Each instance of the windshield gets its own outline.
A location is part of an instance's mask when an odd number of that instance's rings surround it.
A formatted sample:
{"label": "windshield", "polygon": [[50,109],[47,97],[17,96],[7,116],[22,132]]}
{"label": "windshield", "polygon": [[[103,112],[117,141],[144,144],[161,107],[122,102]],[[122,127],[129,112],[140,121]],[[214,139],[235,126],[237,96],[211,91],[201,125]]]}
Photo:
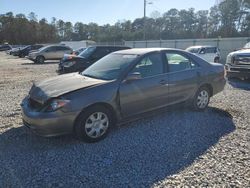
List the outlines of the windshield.
{"label": "windshield", "polygon": [[243,47],[249,49],[250,47],[250,42],[248,43]]}
{"label": "windshield", "polygon": [[198,53],[200,49],[201,48],[188,48],[185,50],[191,53]]}
{"label": "windshield", "polygon": [[83,51],[78,55],[85,58],[87,58],[95,51],[96,47],[89,47]]}
{"label": "windshield", "polygon": [[98,61],[81,73],[84,77],[85,76],[98,79],[107,80],[113,80],[117,79],[122,72],[129,66],[131,62],[135,60],[137,57],[137,55],[114,54],[109,54],[111,55],[108,55]]}

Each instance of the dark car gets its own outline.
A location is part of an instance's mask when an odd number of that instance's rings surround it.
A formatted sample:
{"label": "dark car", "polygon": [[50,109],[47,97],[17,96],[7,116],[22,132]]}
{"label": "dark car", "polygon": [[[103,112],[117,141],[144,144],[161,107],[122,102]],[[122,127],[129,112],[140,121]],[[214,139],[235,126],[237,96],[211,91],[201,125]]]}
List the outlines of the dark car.
{"label": "dark car", "polygon": [[3,44],[5,45],[0,45],[0,51],[4,51],[11,50],[13,48],[8,44]]}
{"label": "dark car", "polygon": [[77,56],[64,56],[64,57],[59,64],[58,71],[59,74],[64,73],[69,73],[73,72],[82,71],[84,70],[98,60],[107,55],[113,52],[126,49],[130,49],[129,47],[121,46],[91,46],[93,47],[89,47]]}
{"label": "dark car", "polygon": [[34,84],[31,89],[28,96],[22,101],[22,115],[24,124],[37,134],[44,136],[53,136],[71,133],[74,133],[78,138],[88,142],[95,142],[104,138],[112,127],[118,122],[121,123],[134,118],[140,117],[147,112],[167,106],[185,102],[190,105],[196,110],[202,111],[208,106],[210,97],[223,90],[225,85],[224,72],[224,68],[222,64],[209,63],[195,55],[181,50],[173,49],[156,48],[152,49],[132,49],[115,52],[106,56],[98,61],[81,73],[75,73],[67,74],[48,79]]}
{"label": "dark car", "polygon": [[19,50],[18,55],[20,57],[24,57],[28,55],[31,51],[37,50],[43,47],[43,45],[42,45],[36,44],[38,45],[29,45]]}
{"label": "dark car", "polygon": [[243,47],[243,49],[233,52],[232,52],[227,56],[227,60],[225,65],[226,75],[227,78],[232,78],[249,79],[250,77],[250,42]]}

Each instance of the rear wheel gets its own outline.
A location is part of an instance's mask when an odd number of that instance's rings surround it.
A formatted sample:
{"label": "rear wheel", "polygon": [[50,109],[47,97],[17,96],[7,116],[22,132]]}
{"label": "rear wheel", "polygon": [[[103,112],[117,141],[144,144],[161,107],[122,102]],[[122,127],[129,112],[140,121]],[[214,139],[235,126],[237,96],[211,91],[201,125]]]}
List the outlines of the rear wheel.
{"label": "rear wheel", "polygon": [[43,63],[44,63],[45,58],[42,56],[38,56],[36,59],[36,63],[42,64]]}
{"label": "rear wheel", "polygon": [[87,109],[82,112],[77,119],[75,125],[74,132],[77,138],[86,142],[92,143],[93,142],[97,142],[105,138],[110,130],[110,128],[114,125],[114,121],[112,117],[112,113],[106,108],[98,105],[99,106],[94,106]]}
{"label": "rear wheel", "polygon": [[202,111],[206,108],[207,108],[208,105],[210,100],[210,92],[208,88],[206,87],[201,87],[196,93],[196,94],[193,100],[193,104],[192,105],[194,110],[201,111]]}

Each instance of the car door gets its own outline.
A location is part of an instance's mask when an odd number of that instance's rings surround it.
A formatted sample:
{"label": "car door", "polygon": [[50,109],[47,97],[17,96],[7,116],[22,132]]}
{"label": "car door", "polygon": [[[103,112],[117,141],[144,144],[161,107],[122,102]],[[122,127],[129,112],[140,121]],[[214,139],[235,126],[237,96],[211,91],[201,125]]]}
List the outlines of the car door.
{"label": "car door", "polygon": [[195,92],[197,91],[199,80],[199,72],[200,68],[198,64],[191,60],[188,56],[181,52],[173,51],[165,51],[164,53],[167,60],[168,66],[168,87],[169,91],[168,96],[168,104],[173,104],[183,102],[190,98],[194,96]]}
{"label": "car door", "polygon": [[141,73],[141,79],[130,81],[124,81],[121,83],[119,92],[120,96],[120,100],[121,110],[123,117],[126,117],[134,115],[158,108],[165,105],[167,101],[168,92],[167,79],[168,77],[164,71],[164,67],[163,58],[161,53],[156,53],[147,55],[140,60],[132,70],[131,70],[129,74],[134,73]]}
{"label": "car door", "polygon": [[56,51],[57,50],[55,46],[50,46],[52,47],[48,47],[45,51],[43,55],[44,55],[45,59],[50,60],[56,59],[53,57],[55,57]]}
{"label": "car door", "polygon": [[57,59],[61,59],[64,55],[65,51],[65,47],[61,46],[63,47],[59,46],[57,47],[56,48],[55,57],[53,58]]}
{"label": "car door", "polygon": [[209,62],[214,62],[215,57],[216,53],[216,48],[214,47],[207,47],[206,49],[205,47],[205,52],[204,57],[205,55],[205,60],[207,60]]}

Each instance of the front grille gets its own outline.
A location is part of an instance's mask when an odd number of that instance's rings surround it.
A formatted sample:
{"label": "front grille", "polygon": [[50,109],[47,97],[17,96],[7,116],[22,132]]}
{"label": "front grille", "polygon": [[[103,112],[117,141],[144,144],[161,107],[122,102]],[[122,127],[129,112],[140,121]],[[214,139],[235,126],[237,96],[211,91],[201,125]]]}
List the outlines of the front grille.
{"label": "front grille", "polygon": [[236,63],[237,65],[250,66],[250,57],[239,57],[236,59]]}
{"label": "front grille", "polygon": [[38,110],[42,108],[44,106],[42,104],[36,101],[31,98],[29,98],[29,106],[34,109]]}
{"label": "front grille", "polygon": [[250,73],[250,70],[249,69],[239,68],[230,68],[231,71],[237,71],[242,72],[246,72]]}

